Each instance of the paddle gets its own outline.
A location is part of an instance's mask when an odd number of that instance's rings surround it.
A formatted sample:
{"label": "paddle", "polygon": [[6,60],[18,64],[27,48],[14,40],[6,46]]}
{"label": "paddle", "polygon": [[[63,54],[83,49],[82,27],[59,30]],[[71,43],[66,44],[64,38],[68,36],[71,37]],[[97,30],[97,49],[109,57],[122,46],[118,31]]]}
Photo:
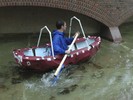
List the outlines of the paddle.
{"label": "paddle", "polygon": [[[55,83],[57,80],[61,72],[64,67],[64,63],[68,55],[69,54],[65,54],[62,60],[55,73],[54,74],[54,79],[52,83],[52,84],[56,84]],[[72,48],[72,47],[74,44],[79,34],[80,33],[76,32],[74,39],[71,44],[68,50],[69,52]]]}

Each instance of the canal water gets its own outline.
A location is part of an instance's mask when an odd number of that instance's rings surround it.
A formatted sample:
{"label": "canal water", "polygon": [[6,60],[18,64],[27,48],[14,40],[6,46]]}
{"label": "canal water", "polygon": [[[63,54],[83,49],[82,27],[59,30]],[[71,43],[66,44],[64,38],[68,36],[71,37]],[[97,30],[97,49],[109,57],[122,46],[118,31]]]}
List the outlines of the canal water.
{"label": "canal water", "polygon": [[[132,100],[133,98],[133,47],[132,43],[133,39],[133,24],[125,25],[120,26],[120,30],[122,34],[123,40],[121,43],[113,43],[103,39],[102,40],[101,48],[95,56],[90,60],[80,64],[76,65],[71,65],[66,69],[62,73],[58,81],[54,86],[50,86],[50,81],[52,78],[54,71],[46,73],[41,73],[29,70],[24,70],[18,67],[18,65],[16,64],[12,53],[13,49],[18,48],[28,47],[36,45],[38,36],[37,34],[16,34],[0,35],[0,100]],[[47,40],[43,38],[41,41],[41,43],[49,41]]]}

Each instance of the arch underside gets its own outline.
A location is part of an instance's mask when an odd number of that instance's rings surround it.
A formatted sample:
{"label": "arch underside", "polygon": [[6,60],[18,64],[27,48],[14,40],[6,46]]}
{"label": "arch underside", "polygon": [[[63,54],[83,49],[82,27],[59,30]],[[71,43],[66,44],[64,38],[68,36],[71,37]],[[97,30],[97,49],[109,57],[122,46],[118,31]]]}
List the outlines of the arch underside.
{"label": "arch underside", "polygon": [[104,24],[109,27],[115,26],[119,26],[122,23],[128,18],[133,15],[133,7],[131,6],[126,9],[124,9],[124,7],[119,8],[115,5],[113,6],[110,4],[104,4],[107,2],[103,1],[105,3],[98,2],[91,0],[46,0],[48,1],[40,0],[18,0],[0,0],[0,7],[15,6],[26,6],[45,7],[49,7],[63,9],[73,11],[79,13],[80,13],[87,16],[92,18]]}

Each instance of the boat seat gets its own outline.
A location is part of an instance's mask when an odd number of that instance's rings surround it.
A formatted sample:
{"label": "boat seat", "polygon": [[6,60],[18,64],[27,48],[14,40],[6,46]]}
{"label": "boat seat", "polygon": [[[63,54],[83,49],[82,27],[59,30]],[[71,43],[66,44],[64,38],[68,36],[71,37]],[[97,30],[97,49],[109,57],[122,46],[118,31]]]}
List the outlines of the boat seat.
{"label": "boat seat", "polygon": [[[76,45],[77,49],[81,49],[87,47],[88,47],[89,44],[89,48],[91,48],[91,46],[90,45],[96,41],[93,39],[88,39],[85,41],[84,41],[76,43]],[[88,45],[87,45],[86,41],[88,42]]]}
{"label": "boat seat", "polygon": [[27,56],[34,56],[33,50],[31,49],[24,51],[24,55]]}
{"label": "boat seat", "polygon": [[48,48],[36,48],[35,51],[35,55],[38,56],[42,57],[46,56],[50,56],[51,54],[51,49],[47,47]]}
{"label": "boat seat", "polygon": [[26,51],[24,51],[24,55],[27,56],[41,56],[39,57],[50,56],[51,54],[51,49],[48,47],[44,48],[42,48],[30,49]]}
{"label": "boat seat", "polygon": [[85,41],[81,42],[76,43],[77,50],[78,49],[79,49],[87,47],[87,45]]}

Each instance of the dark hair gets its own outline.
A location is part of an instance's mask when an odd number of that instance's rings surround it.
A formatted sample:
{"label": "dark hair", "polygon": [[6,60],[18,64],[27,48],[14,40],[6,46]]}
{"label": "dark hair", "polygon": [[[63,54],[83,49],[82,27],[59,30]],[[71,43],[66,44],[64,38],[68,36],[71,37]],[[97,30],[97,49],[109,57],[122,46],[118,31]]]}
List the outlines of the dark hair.
{"label": "dark hair", "polygon": [[56,27],[57,29],[61,29],[61,26],[64,26],[65,21],[61,20],[60,20],[56,22]]}

